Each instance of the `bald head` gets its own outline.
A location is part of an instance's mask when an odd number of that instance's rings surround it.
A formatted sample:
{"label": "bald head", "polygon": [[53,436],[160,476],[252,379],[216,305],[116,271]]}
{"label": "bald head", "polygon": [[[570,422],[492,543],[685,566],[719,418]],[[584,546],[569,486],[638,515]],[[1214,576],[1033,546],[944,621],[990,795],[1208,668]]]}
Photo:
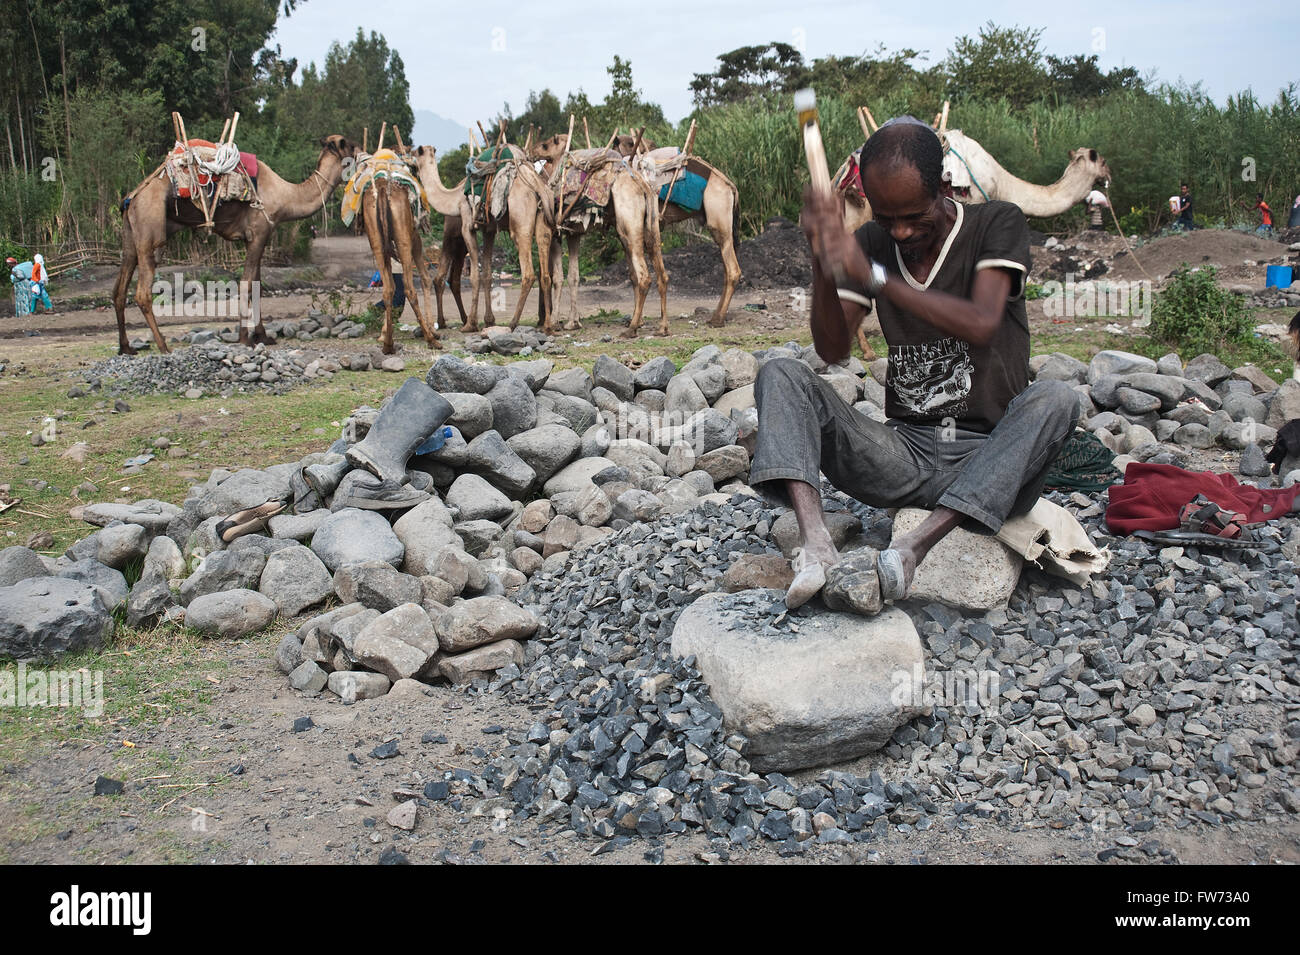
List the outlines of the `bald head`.
{"label": "bald head", "polygon": [[930,196],[937,196],[942,186],[943,149],[938,136],[929,126],[912,116],[901,116],[884,123],[867,141],[860,156],[860,165],[863,170],[871,169],[892,174],[906,168],[915,169],[920,178],[922,186]]}

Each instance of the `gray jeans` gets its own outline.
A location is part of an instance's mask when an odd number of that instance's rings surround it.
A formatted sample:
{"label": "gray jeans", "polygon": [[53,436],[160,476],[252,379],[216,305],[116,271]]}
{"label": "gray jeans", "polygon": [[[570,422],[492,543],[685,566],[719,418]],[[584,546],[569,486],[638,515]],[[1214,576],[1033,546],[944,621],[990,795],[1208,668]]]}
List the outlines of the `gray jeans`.
{"label": "gray jeans", "polygon": [[931,425],[873,421],[846,404],[828,383],[800,360],[782,358],[769,361],[760,370],[755,389],[759,420],[756,449],[750,473],[751,484],[771,499],[786,502],[785,488],[779,482],[794,480],[820,487],[819,469],[835,487],[864,503],[879,508],[914,506],[929,509],[945,507],[966,515],[996,534],[1007,517],[1027,512],[1039,498],[1048,469],[1079,420],[1079,396],[1064,382],[1048,380],[1033,383],[1010,403],[1004,416],[989,434]]}

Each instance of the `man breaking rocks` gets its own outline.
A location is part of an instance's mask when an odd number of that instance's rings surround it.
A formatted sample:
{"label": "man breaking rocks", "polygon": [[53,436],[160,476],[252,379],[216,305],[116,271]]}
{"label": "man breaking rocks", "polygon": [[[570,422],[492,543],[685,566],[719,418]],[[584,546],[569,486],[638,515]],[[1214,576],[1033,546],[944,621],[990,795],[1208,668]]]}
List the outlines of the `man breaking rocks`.
{"label": "man breaking rocks", "polygon": [[[858,326],[874,310],[888,344],[885,424],[857,413],[802,361],[776,358],[761,368],[755,388],[759,419],[750,483],[794,509],[802,537],[786,606],[798,607],[824,588],[828,604],[869,614],[906,595],[918,565],[937,542],[964,521],[997,532],[1007,517],[1027,512],[1037,500],[1048,469],[1080,415],[1076,393],[1062,381],[1029,382],[1029,332],[1023,291],[1030,263],[1028,228],[1019,207],[1002,201],[966,206],[957,203],[942,176],[942,147],[933,129],[909,116],[886,122],[867,142],[861,154],[864,188],[875,218],[852,235],[844,227],[839,201],[814,191],[806,193],[801,223],[813,249],[812,336],[817,353],[830,364],[845,361]],[[884,552],[858,551],[841,560],[826,525],[821,505],[819,470],[838,488],[868,505],[883,508],[916,506],[933,513]]]}

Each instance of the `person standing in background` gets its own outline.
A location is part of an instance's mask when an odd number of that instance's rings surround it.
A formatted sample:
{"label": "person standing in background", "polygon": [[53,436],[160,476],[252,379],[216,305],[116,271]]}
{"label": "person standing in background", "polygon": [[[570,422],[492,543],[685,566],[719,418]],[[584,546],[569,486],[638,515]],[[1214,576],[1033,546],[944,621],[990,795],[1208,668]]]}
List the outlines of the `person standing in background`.
{"label": "person standing in background", "polygon": [[1090,211],[1090,223],[1089,228],[1093,230],[1104,230],[1103,215],[1102,210],[1109,207],[1109,203],[1104,193],[1099,190],[1094,189],[1086,196],[1084,201]]}
{"label": "person standing in background", "polygon": [[1174,198],[1172,205],[1174,205],[1173,211],[1179,213],[1174,225],[1190,231],[1196,228],[1193,218],[1193,199],[1190,194],[1188,184],[1184,182],[1180,187],[1180,194]]}

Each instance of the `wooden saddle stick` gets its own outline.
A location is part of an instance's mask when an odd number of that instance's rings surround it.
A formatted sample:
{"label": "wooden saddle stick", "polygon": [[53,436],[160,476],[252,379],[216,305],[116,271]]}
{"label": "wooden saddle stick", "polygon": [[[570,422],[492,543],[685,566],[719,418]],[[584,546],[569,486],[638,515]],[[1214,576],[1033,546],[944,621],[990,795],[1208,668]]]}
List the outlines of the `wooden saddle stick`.
{"label": "wooden saddle stick", "polygon": [[407,150],[401,136],[399,127],[395,125],[393,128],[396,141],[398,145],[399,152],[404,154]]}
{"label": "wooden saddle stick", "polygon": [[[692,123],[688,130],[688,135],[683,150],[683,155],[690,156],[690,151],[693,147],[697,126],[696,120],[692,120]],[[675,184],[681,177],[681,171],[670,180],[663,204],[660,210],[660,215],[663,215],[670,200]]]}
{"label": "wooden saddle stick", "polygon": [[864,105],[861,108],[863,114],[866,118],[870,126],[871,132],[873,133],[878,130],[879,127],[871,113],[868,107]]}
{"label": "wooden saddle stick", "polygon": [[228,141],[234,144],[235,135],[240,117],[240,113],[236,110],[233,115]]}
{"label": "wooden saddle stick", "polygon": [[945,99],[942,109],[940,123],[938,129],[938,134],[941,140],[945,137],[948,121],[950,102]]}
{"label": "wooden saddle stick", "polygon": [[200,206],[204,214],[204,228],[210,230],[213,224],[207,202],[206,193],[198,178],[198,160],[193,148],[188,143],[188,138],[183,119],[177,112],[177,119],[179,123],[182,140],[186,145],[187,154],[190,160],[190,166],[191,180],[195,189],[199,193]]}
{"label": "wooden saddle stick", "polygon": [[368,152],[368,125],[363,128],[363,139],[362,152]]}
{"label": "wooden saddle stick", "polygon": [[871,131],[863,114],[862,107],[858,107],[855,112],[861,130],[864,136],[864,140],[870,138],[871,134]]}
{"label": "wooden saddle stick", "polygon": [[695,120],[692,120],[683,150],[683,154],[690,155],[692,151],[697,129],[697,124]]}
{"label": "wooden saddle stick", "polygon": [[228,117],[224,123],[221,133],[217,142],[218,146],[223,144],[230,127],[230,120]]}
{"label": "wooden saddle stick", "polygon": [[[559,181],[564,162],[570,150],[571,141],[574,125],[574,116],[570,113],[568,131],[563,152],[559,158],[555,163],[555,168],[553,169],[549,185],[554,188]],[[562,199],[557,196],[557,211],[562,205]]]}
{"label": "wooden saddle stick", "polygon": [[376,153],[383,149],[383,143],[387,129],[387,124],[385,120],[381,125],[381,128],[377,142],[376,149]]}
{"label": "wooden saddle stick", "polygon": [[592,149],[588,124],[586,116],[584,114],[583,121],[583,126],[587,149]]}

